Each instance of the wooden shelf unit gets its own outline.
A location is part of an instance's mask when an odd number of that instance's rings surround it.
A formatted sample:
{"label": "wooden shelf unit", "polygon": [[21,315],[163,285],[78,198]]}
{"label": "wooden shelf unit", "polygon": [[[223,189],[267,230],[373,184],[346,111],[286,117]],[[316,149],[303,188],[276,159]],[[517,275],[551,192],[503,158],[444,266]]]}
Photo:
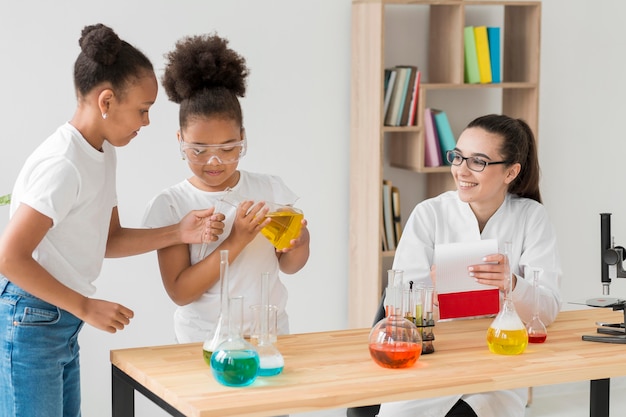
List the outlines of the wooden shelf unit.
{"label": "wooden shelf unit", "polygon": [[[424,167],[424,143],[423,116],[431,98],[440,92],[453,92],[459,96],[487,91],[496,91],[501,95],[498,112],[525,120],[537,136],[541,14],[541,1],[412,0],[352,0],[352,18],[350,217],[349,326],[354,327],[370,326],[382,293],[383,261],[393,257],[394,252],[383,252],[381,248],[382,183],[385,173],[384,164],[426,175],[426,196],[433,196],[454,186],[448,167]],[[502,58],[502,82],[494,84],[465,84],[463,30],[467,23],[467,13],[481,8],[502,10],[501,54]],[[428,78],[423,78],[420,86],[416,126],[392,127],[383,125],[384,69],[399,64],[414,65],[427,70]],[[427,62],[386,62],[387,49],[404,47],[385,43],[386,25],[394,25],[388,14],[389,7],[420,7],[419,12],[427,13],[427,39],[420,40],[427,48]],[[486,113],[476,108],[473,118]]]}

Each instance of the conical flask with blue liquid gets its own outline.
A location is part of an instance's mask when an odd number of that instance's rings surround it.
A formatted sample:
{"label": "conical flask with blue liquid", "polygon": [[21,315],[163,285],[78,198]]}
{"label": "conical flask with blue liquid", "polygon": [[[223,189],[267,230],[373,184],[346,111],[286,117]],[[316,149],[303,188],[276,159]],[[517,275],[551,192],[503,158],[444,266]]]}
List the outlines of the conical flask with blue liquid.
{"label": "conical flask with blue liquid", "polygon": [[242,387],[252,384],[257,378],[260,364],[259,355],[254,346],[245,340],[242,333],[243,311],[243,296],[229,298],[229,336],[225,341],[221,342],[211,356],[210,363],[212,373],[216,380],[223,385],[234,387]]}

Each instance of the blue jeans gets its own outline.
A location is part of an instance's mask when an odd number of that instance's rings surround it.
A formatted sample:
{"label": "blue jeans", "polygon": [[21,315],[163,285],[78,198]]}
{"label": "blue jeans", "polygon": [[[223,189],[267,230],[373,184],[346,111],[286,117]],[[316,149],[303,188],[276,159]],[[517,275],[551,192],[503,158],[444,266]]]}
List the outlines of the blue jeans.
{"label": "blue jeans", "polygon": [[80,380],[78,334],[84,323],[73,315],[29,294],[0,275],[0,417],[77,417],[81,416],[80,405]]}

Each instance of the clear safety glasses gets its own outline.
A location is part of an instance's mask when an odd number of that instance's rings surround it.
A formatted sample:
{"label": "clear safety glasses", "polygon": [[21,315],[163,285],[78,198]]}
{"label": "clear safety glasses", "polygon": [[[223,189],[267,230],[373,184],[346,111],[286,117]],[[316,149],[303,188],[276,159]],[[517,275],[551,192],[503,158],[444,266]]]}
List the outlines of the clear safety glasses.
{"label": "clear safety glasses", "polygon": [[215,145],[197,144],[190,143],[180,140],[180,151],[183,158],[196,165],[205,165],[210,163],[214,160],[220,164],[230,164],[238,162],[246,153],[247,145],[247,141],[245,137],[241,141]]}
{"label": "clear safety glasses", "polygon": [[465,157],[461,155],[458,151],[452,150],[446,151],[446,158],[449,163],[456,166],[460,166],[465,160],[468,168],[473,171],[477,172],[481,172],[489,165],[504,164],[509,162],[507,161],[498,161],[494,162],[486,161],[478,157]]}

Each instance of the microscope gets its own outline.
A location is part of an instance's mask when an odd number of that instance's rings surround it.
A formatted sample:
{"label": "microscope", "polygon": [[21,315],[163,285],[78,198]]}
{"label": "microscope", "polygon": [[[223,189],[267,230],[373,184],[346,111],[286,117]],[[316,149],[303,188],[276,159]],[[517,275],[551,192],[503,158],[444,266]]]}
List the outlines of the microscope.
{"label": "microscope", "polygon": [[[626,272],[623,267],[623,262],[626,258],[626,250],[620,246],[615,246],[611,233],[611,213],[601,213],[601,281],[603,290],[602,292],[603,296],[609,296],[609,287],[612,279],[621,278],[626,278]],[[624,321],[620,323],[596,323],[599,327],[596,332],[608,336],[590,335],[583,335],[582,339],[586,341],[594,341],[598,342],[626,344],[626,329],[625,325],[626,319],[626,300],[608,297],[588,299],[586,305],[594,307],[601,307],[606,308],[610,307],[615,311],[623,310],[624,317]]]}

